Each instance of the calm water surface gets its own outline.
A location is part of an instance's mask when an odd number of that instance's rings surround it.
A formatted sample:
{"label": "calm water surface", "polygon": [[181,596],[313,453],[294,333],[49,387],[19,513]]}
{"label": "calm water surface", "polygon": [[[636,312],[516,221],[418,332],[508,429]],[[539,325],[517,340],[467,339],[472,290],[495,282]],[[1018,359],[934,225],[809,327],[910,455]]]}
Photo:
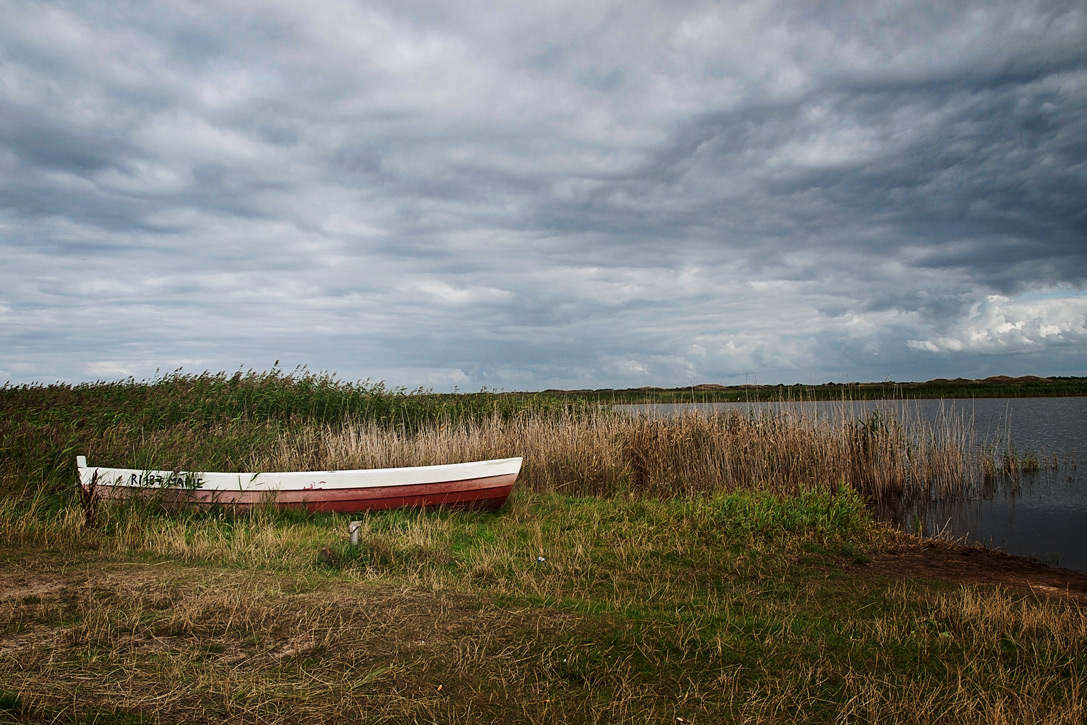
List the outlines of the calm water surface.
{"label": "calm water surface", "polygon": [[1044,463],[1056,463],[985,493],[959,502],[930,502],[922,507],[882,514],[901,526],[929,534],[942,532],[1011,553],[1039,558],[1048,563],[1087,573],[1087,397],[1066,398],[1038,398],[782,403],[727,403],[636,406],[619,406],[632,412],[667,415],[687,409],[751,411],[770,414],[785,409],[832,418],[847,414],[862,419],[873,409],[888,412],[907,425],[911,422],[939,423],[949,418],[972,427],[979,445],[1005,451],[1009,445],[1018,455],[1033,454]]}

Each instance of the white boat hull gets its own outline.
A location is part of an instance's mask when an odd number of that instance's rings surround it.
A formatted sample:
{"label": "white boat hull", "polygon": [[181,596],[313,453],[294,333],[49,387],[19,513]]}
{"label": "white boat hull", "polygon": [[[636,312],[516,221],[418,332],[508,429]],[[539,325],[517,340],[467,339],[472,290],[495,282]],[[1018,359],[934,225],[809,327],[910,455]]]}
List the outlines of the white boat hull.
{"label": "white boat hull", "polygon": [[504,505],[519,475],[522,457],[431,466],[333,471],[260,473],[185,472],[97,467],[88,466],[85,457],[77,456],[80,484],[86,489],[93,487],[105,498],[124,498],[154,491],[163,502],[204,506],[222,506],[238,512],[264,504],[312,511],[353,512],[404,507],[426,508],[435,507],[496,509]]}

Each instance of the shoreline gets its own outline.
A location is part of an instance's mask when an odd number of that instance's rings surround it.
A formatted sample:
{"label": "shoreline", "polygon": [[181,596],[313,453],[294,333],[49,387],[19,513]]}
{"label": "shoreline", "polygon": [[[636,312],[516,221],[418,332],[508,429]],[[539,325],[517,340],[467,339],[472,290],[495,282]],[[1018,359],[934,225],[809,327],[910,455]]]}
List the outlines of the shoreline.
{"label": "shoreline", "polygon": [[1087,573],[1047,563],[1036,558],[1008,553],[995,548],[909,533],[885,524],[893,543],[872,555],[871,561],[850,565],[850,571],[860,576],[915,576],[957,584],[1005,586],[1038,594],[1068,597],[1087,607]]}

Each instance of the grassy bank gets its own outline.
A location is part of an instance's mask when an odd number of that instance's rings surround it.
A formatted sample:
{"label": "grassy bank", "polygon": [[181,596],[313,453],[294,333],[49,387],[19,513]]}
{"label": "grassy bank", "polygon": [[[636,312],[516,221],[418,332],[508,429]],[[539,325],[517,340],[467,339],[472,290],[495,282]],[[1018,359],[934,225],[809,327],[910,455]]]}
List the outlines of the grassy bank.
{"label": "grassy bank", "polygon": [[346,517],[261,513],[233,519],[152,513],[133,507],[111,509],[97,530],[82,529],[77,510],[32,516],[7,510],[0,526],[9,546],[0,562],[0,722],[466,722],[821,722],[838,719],[889,722],[1083,722],[1087,663],[1087,609],[1073,603],[1000,589],[864,576],[865,563],[892,533],[872,527],[856,493],[811,491],[792,497],[746,492],[677,499],[571,497],[521,491],[500,515],[402,512],[365,516],[360,546],[345,542]]}
{"label": "grassy bank", "polygon": [[[879,576],[869,565],[904,537],[873,524],[866,505],[881,497],[951,492],[965,474],[1000,475],[1001,457],[980,451],[956,425],[925,430],[883,416],[829,423],[797,416],[689,415],[671,419],[632,418],[558,396],[444,396],[341,383],[326,376],[269,374],[174,377],[143,383],[7,388],[0,391],[0,722],[697,722],[764,721],[1083,722],[1087,715],[1087,610],[1077,600],[991,586],[957,586],[920,577]],[[74,492],[76,453],[95,463],[200,470],[258,470],[406,465],[523,454],[523,477],[508,506],[497,514],[398,511],[354,517],[263,511],[227,518],[214,511],[164,511],[138,503],[103,507],[89,528]],[[359,547],[348,545],[348,519],[362,519]]]}

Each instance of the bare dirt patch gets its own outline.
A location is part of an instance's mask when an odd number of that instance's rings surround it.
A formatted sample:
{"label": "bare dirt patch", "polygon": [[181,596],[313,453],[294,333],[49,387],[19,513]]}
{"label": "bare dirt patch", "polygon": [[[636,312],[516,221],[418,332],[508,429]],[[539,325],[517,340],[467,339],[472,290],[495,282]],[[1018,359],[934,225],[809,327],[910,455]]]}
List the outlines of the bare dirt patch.
{"label": "bare dirt patch", "polygon": [[981,585],[996,585],[1011,589],[1026,590],[1036,594],[1066,597],[1087,605],[1087,575],[1075,571],[1047,565],[1037,560],[1008,554],[995,550],[930,539],[921,540],[904,534],[894,534],[866,563],[849,566],[848,572],[863,576],[881,576],[893,578],[925,578],[962,584]]}
{"label": "bare dirt patch", "polygon": [[152,566],[115,564],[105,567],[99,564],[73,564],[51,557],[43,557],[12,565],[0,561],[0,601],[51,597],[68,590],[78,590],[93,587],[109,587],[127,592],[144,591],[149,583],[160,580],[163,576]]}

